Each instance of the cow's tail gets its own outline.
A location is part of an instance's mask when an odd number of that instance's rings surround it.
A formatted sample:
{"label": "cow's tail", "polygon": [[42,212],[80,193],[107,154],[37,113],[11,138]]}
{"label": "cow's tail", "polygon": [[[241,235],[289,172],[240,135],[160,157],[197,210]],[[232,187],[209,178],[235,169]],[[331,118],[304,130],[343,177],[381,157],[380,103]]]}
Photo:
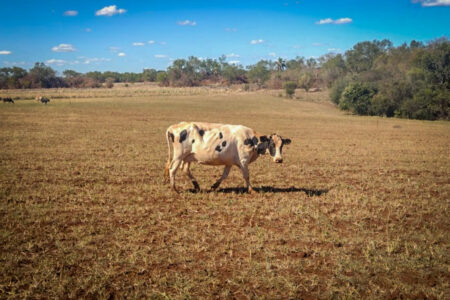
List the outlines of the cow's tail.
{"label": "cow's tail", "polygon": [[171,146],[172,148],[173,138],[174,136],[172,132],[171,133],[171,128],[169,127],[166,132],[166,136],[168,148],[168,160],[165,167],[164,178],[166,182],[168,182],[170,178],[169,172],[172,159]]}

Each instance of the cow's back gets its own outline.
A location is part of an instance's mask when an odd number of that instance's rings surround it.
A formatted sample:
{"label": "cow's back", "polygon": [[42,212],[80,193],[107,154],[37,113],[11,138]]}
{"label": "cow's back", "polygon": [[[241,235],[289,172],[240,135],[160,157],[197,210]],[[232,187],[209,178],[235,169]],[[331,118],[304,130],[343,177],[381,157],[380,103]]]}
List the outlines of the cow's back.
{"label": "cow's back", "polygon": [[[209,130],[204,130],[204,132],[199,132],[198,136],[201,137],[198,142],[194,142],[192,145],[192,152],[195,160],[202,164],[213,165],[234,165],[239,164],[239,162],[248,149],[242,148],[245,137],[251,134],[252,130],[244,126],[238,125],[233,125],[213,124],[214,126],[209,127]],[[199,131],[207,127],[202,124],[196,124]]]}

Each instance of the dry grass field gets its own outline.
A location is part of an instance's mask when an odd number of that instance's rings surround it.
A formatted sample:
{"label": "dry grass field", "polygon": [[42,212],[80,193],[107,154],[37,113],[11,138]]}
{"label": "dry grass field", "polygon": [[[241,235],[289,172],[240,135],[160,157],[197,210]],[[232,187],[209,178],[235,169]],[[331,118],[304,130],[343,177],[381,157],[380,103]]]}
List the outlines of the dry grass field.
{"label": "dry grass field", "polygon": [[[354,116],[343,114],[327,101],[325,93],[299,93],[299,99],[292,100],[276,97],[277,93],[217,91],[181,89],[152,90],[124,97],[124,89],[84,90],[81,96],[70,90],[63,91],[46,106],[31,100],[19,100],[14,104],[0,103],[0,298],[142,298],[165,299],[238,298],[292,299],[337,298],[390,299],[409,298],[448,299],[450,292],[450,223],[449,212],[450,190],[450,123]],[[192,171],[203,189],[202,193],[192,193],[190,181],[180,172],[176,178],[181,194],[174,194],[163,181],[163,169],[168,156],[164,130],[170,125],[183,120],[190,120],[244,124],[266,134],[275,132],[292,139],[292,144],[284,148],[284,164],[275,164],[267,157],[262,157],[250,166],[250,178],[258,194],[244,194],[240,188],[244,183],[239,171],[234,167],[218,192],[208,193],[208,189],[221,174],[223,168],[194,165]],[[11,91],[20,98],[33,98],[33,92]]]}

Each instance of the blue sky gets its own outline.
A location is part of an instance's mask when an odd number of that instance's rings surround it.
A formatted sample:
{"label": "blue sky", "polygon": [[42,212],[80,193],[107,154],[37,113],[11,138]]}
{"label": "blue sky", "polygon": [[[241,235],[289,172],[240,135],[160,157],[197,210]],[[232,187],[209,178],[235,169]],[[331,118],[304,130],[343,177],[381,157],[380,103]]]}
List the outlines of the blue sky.
{"label": "blue sky", "polygon": [[18,0],[12,1],[0,0],[0,67],[18,66],[29,69],[37,61],[44,62],[60,72],[66,68],[82,72],[101,70],[140,72],[144,68],[166,69],[173,59],[186,58],[192,55],[203,58],[217,58],[224,53],[228,61],[246,66],[261,59],[292,58],[297,56],[318,57],[329,52],[344,52],[360,41],[388,38],[396,45],[413,40],[428,41],[450,35],[450,0],[338,0],[224,1],[82,1],[28,1]]}

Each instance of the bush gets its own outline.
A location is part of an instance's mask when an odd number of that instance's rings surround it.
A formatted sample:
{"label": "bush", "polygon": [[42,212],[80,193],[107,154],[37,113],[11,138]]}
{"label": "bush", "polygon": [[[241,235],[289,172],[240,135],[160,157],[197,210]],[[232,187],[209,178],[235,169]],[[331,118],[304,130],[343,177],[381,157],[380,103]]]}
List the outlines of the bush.
{"label": "bush", "polygon": [[348,80],[342,79],[338,80],[333,84],[333,85],[331,89],[330,94],[331,101],[337,105],[339,105],[341,96],[344,90],[347,86],[349,84]]}
{"label": "bush", "polygon": [[370,113],[372,115],[384,116],[389,117],[394,117],[398,108],[395,102],[390,98],[380,94],[376,94],[373,98],[371,102]]}
{"label": "bush", "polygon": [[409,99],[402,104],[400,112],[402,117],[426,120],[448,119],[449,113],[449,101],[450,93],[446,90],[434,90],[430,88],[425,88],[414,95],[413,99]]}
{"label": "bush", "polygon": [[303,74],[302,74],[299,80],[299,85],[297,85],[301,88],[303,88],[308,92],[309,90],[312,86],[314,82],[314,76],[310,73],[305,73]]}
{"label": "bush", "polygon": [[166,72],[158,72],[156,79],[160,86],[167,86],[169,85],[169,81],[168,76]]}
{"label": "bush", "polygon": [[289,81],[284,84],[284,88],[286,92],[286,95],[290,98],[292,98],[295,93],[295,88],[296,90],[297,86],[296,82],[290,81]]}
{"label": "bush", "polygon": [[349,110],[357,114],[364,115],[368,115],[370,111],[371,101],[376,92],[377,91],[366,83],[356,83],[352,83],[346,87],[342,95],[340,102],[339,107],[344,110]]}

